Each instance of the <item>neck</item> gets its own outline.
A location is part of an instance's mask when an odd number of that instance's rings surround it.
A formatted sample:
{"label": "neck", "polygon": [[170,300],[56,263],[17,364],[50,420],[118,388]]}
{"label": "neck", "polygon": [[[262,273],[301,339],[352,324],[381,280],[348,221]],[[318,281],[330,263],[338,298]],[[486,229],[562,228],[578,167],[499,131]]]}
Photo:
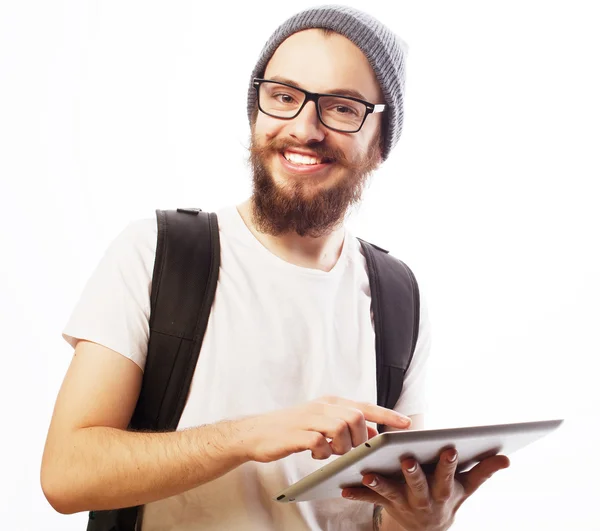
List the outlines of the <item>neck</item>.
{"label": "neck", "polygon": [[344,229],[343,225],[329,233],[316,238],[301,236],[295,233],[287,233],[275,236],[258,231],[253,220],[251,198],[236,207],[246,225],[259,242],[267,249],[280,258],[297,266],[320,270],[328,272],[335,266],[341,253],[344,241]]}

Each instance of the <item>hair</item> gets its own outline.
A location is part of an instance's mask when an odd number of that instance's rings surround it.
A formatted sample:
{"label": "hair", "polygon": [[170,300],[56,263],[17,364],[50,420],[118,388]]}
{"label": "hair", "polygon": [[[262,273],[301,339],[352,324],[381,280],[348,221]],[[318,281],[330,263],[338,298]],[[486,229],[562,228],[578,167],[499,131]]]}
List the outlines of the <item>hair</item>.
{"label": "hair", "polygon": [[329,28],[316,28],[326,37],[328,37],[336,33],[335,31]]}

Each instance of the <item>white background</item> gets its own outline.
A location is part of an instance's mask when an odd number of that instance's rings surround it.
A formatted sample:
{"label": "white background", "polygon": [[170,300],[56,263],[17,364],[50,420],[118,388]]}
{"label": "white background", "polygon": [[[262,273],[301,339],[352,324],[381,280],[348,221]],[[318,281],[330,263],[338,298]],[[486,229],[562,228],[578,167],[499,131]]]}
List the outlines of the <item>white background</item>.
{"label": "white background", "polygon": [[[598,530],[598,430],[599,308],[598,195],[600,126],[600,40],[593,2],[362,1],[348,2],[380,18],[409,43],[405,128],[399,145],[375,177],[359,212],[350,220],[355,233],[389,249],[414,267],[429,301],[434,329],[427,427],[566,417],[561,430],[514,455],[510,469],[501,472],[461,508],[454,530]],[[211,210],[243,200],[251,190],[246,155],[249,133],[245,105],[248,80],[260,50],[274,28],[288,16],[313,3],[262,1],[234,3],[105,1],[1,1],[0,6],[0,120],[1,232],[0,321],[2,328],[0,494],[1,528],[9,530],[85,530],[86,515],[60,516],[47,504],[39,485],[40,458],[55,398],[72,354],[60,333],[88,277],[108,244],[131,219],[154,216],[154,209],[196,206]]]}

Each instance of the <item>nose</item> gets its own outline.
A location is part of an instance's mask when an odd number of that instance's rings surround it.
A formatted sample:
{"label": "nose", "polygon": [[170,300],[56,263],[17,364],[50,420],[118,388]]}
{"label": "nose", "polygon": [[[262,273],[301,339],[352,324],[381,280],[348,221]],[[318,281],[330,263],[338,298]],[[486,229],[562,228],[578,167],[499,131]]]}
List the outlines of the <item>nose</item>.
{"label": "nose", "polygon": [[324,139],[326,134],[324,125],[320,122],[315,101],[308,101],[298,116],[291,120],[290,129],[290,135],[299,142],[305,144],[320,142]]}

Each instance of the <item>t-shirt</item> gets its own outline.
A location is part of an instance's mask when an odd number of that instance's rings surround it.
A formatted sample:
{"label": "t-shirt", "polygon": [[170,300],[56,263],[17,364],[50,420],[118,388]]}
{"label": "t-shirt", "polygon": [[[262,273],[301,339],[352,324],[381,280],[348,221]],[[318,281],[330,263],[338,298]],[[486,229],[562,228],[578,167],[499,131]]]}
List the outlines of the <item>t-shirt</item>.
{"label": "t-shirt", "polygon": [[[217,288],[202,347],[178,430],[228,419],[291,407],[328,394],[377,404],[375,342],[366,262],[359,241],[346,229],[340,258],[329,272],[297,266],[274,255],[259,242],[245,224],[235,206],[218,211],[221,259]],[[340,498],[283,505],[272,500],[276,493],[332,460],[315,460],[308,450],[271,463],[248,462],[217,479],[175,496],[144,506],[142,531],[240,530],[247,531],[314,530],[341,531],[372,529],[373,504]],[[149,335],[150,295],[158,225],[155,218],[134,221],[113,241],[90,278],[62,334],[72,346],[79,338],[101,344],[127,357],[144,369]],[[424,413],[424,377],[429,348],[428,318],[422,302],[418,340],[413,358],[404,380],[403,391],[394,409],[406,415]]]}

